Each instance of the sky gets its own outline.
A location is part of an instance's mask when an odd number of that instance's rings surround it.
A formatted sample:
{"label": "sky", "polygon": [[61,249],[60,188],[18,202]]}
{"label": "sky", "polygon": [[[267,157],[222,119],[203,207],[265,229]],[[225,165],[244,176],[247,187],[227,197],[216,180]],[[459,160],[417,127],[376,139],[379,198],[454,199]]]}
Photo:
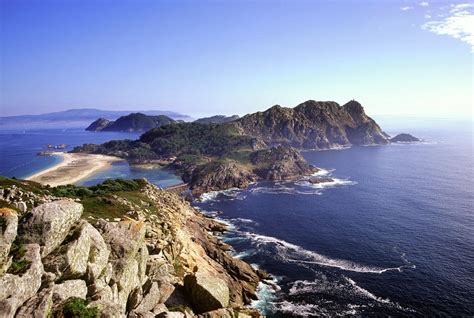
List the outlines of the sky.
{"label": "sky", "polygon": [[331,1],[273,0],[207,1],[123,1],[117,0],[75,1],[28,1],[0,0],[0,115],[35,114],[75,108],[95,108],[115,110],[172,110],[196,117],[217,114],[243,114],[264,110],[276,104],[293,107],[307,100],[332,100],[342,104],[352,99],[359,100],[370,115],[390,115],[428,117],[473,117],[474,1],[449,1],[373,0]]}

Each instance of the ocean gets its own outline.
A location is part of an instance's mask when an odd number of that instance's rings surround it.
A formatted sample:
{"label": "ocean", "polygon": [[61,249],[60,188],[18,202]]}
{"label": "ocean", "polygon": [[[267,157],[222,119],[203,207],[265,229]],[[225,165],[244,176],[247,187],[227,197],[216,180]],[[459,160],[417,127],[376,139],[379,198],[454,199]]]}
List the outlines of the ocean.
{"label": "ocean", "polygon": [[[331,176],[336,181],[326,185],[314,185],[304,182],[264,182],[255,184],[244,190],[232,190],[206,194],[194,205],[205,213],[215,216],[230,225],[230,230],[221,238],[234,247],[234,255],[270,273],[274,279],[259,287],[260,299],[252,304],[266,313],[268,317],[349,316],[445,316],[459,317],[474,315],[474,170],[472,122],[459,123],[439,121],[387,121],[380,121],[382,127],[389,133],[408,132],[424,139],[424,143],[351,148],[339,150],[303,152],[304,156],[310,163],[323,169],[318,174]],[[136,135],[115,133],[93,133],[73,130],[51,131],[0,132],[1,159],[0,170],[2,175],[24,177],[54,163],[55,158],[34,156],[46,144],[66,143],[73,146],[87,142],[101,142],[112,139],[136,138]],[[169,171],[134,169],[123,163],[82,183],[91,185],[108,177],[144,177],[159,185],[176,183],[180,180]]]}

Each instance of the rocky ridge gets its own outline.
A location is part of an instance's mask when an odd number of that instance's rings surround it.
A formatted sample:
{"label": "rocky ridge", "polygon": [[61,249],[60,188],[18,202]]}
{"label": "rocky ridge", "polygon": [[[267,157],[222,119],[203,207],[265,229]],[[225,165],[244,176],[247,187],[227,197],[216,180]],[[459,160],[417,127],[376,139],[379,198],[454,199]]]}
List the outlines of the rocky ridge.
{"label": "rocky ridge", "polygon": [[216,238],[213,233],[224,231],[226,226],[202,215],[177,195],[161,190],[146,182],[138,192],[112,192],[91,198],[101,206],[103,201],[108,209],[120,208],[124,212],[119,218],[98,217],[88,197],[62,198],[48,194],[48,189],[37,186],[44,193],[31,195],[43,199],[36,201],[23,212],[12,206],[31,193],[23,185],[35,186],[32,182],[10,181],[16,185],[12,196],[12,184],[2,186],[0,217],[1,224],[0,249],[0,317],[66,317],[75,310],[84,315],[106,317],[236,317],[259,317],[259,312],[243,306],[256,298],[256,288],[263,275],[241,260],[232,258],[228,252],[230,247]]}

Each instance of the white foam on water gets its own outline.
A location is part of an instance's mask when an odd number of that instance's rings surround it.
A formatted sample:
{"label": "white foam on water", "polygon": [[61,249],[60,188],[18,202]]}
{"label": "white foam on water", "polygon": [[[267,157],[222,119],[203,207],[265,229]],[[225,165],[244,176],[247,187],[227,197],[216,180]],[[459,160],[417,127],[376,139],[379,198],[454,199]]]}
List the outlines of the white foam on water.
{"label": "white foam on water", "polygon": [[344,179],[332,178],[333,181],[323,182],[314,184],[306,180],[301,180],[295,183],[297,185],[308,187],[316,189],[321,189],[334,187],[341,186],[346,186],[353,185],[357,184],[357,182],[346,179]]}
{"label": "white foam on water", "polygon": [[233,222],[235,222],[243,224],[249,224],[258,225],[258,222],[255,221],[250,219],[244,218],[232,218],[234,219],[229,219]]}
{"label": "white foam on water", "polygon": [[313,316],[325,316],[327,315],[323,309],[319,306],[315,304],[305,303],[294,303],[286,300],[281,302],[274,304],[275,308],[279,311],[286,314],[290,314],[293,316],[308,317]]}
{"label": "white foam on water", "polygon": [[242,190],[238,188],[232,188],[228,189],[219,191],[209,191],[211,192],[204,193],[199,197],[199,201],[204,202],[214,201],[218,201],[218,199],[217,199],[219,195],[223,195],[231,199],[243,199],[246,197],[240,197],[239,194],[240,194]]}
{"label": "white foam on water", "polygon": [[313,176],[318,177],[322,176],[326,176],[330,174],[334,171],[335,171],[335,169],[331,169],[329,170],[321,168],[317,168],[320,169],[316,172],[310,175]]}
{"label": "white foam on water", "polygon": [[[293,187],[284,186],[280,184],[274,184],[277,186],[271,187],[258,187],[250,189],[250,192],[254,194],[254,193],[261,194],[275,194],[279,195],[283,194],[287,194],[296,195],[294,194],[303,195],[319,195],[323,194],[319,191],[316,191],[312,189],[307,191],[303,191],[299,190],[292,186]],[[292,184],[295,185],[295,183]]]}
{"label": "white foam on water", "polygon": [[281,289],[276,282],[276,278],[270,283],[259,282],[257,287],[256,294],[258,299],[251,302],[250,306],[258,309],[265,314],[268,310],[273,310],[275,300],[277,299],[277,294]]}
{"label": "white foam on water", "polygon": [[250,256],[255,255],[256,251],[254,250],[247,250],[237,253],[230,254],[235,258],[242,259]]}
{"label": "white foam on water", "polygon": [[363,288],[357,285],[355,281],[350,278],[343,276],[343,278],[353,286],[355,290],[356,291],[361,295],[369,299],[371,299],[381,303],[389,304],[392,302],[388,299],[384,299],[380,297],[375,296],[374,294]]}
{"label": "white foam on water", "polygon": [[368,273],[381,274],[388,271],[398,270],[399,271],[408,265],[399,266],[401,267],[385,268],[359,264],[351,261],[340,259],[330,258],[316,252],[307,250],[299,246],[274,237],[256,234],[255,233],[243,232],[246,237],[250,238],[257,247],[270,246],[276,248],[278,253],[275,256],[279,257],[279,259],[285,262],[292,262],[298,264],[313,264],[330,267],[338,268],[342,270],[363,273]]}

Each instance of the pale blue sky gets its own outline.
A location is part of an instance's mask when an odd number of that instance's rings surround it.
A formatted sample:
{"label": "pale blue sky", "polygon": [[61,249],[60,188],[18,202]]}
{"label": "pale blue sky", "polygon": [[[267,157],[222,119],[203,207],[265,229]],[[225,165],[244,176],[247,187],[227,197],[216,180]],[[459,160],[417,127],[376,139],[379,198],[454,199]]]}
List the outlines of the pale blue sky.
{"label": "pale blue sky", "polygon": [[308,99],[333,100],[342,104],[353,98],[360,101],[371,115],[472,116],[473,84],[474,8],[462,1],[425,2],[419,1],[269,1],[104,1],[1,1],[1,78],[0,115],[50,112],[72,108],[132,109],[154,109],[173,110],[195,116],[215,114],[243,114],[265,109],[275,104],[293,106]]}

